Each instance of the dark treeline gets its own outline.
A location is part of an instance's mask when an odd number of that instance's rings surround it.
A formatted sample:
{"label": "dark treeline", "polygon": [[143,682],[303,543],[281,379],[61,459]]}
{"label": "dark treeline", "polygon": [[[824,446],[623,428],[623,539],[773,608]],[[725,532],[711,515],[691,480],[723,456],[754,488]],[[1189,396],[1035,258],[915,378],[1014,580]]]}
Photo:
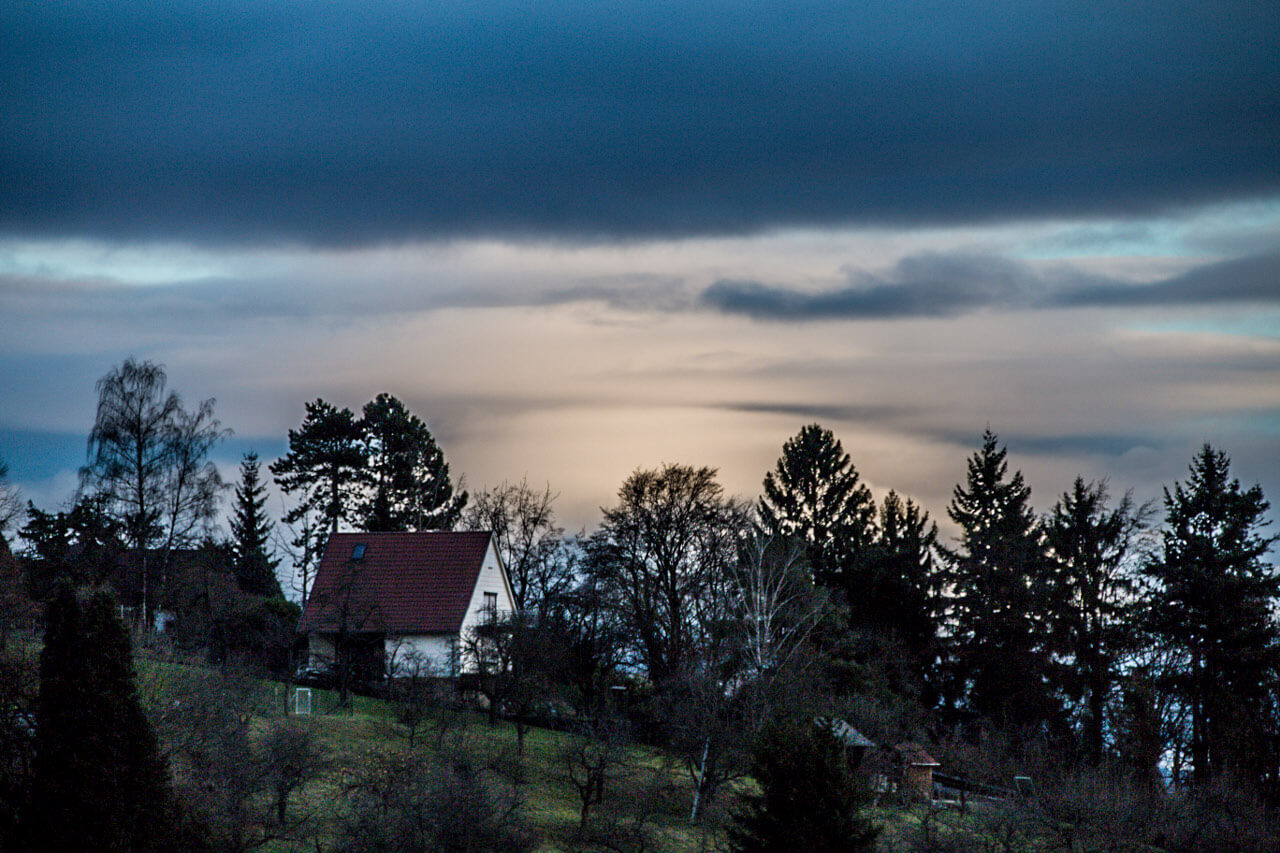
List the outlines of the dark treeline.
{"label": "dark treeline", "polygon": [[[14,632],[33,631],[46,604],[67,588],[111,589],[146,643],[168,643],[219,664],[235,661],[288,677],[295,665],[297,607],[282,594],[280,564],[302,601],[327,536],[335,530],[403,531],[463,528],[492,531],[520,609],[477,630],[466,651],[478,664],[474,687],[523,734],[535,722],[574,730],[585,833],[621,743],[644,739],[681,758],[692,782],[691,821],[738,820],[731,836],[742,850],[799,831],[767,810],[817,787],[863,803],[852,782],[795,776],[827,764],[828,734],[808,735],[814,720],[848,719],[878,744],[923,743],[956,775],[1006,788],[1017,773],[1067,791],[1072,774],[1094,774],[1137,798],[1216,797],[1274,807],[1280,800],[1280,589],[1261,489],[1241,485],[1224,453],[1206,444],[1156,505],[1081,478],[1040,513],[995,433],[986,431],[946,509],[959,534],[945,542],[925,508],[892,491],[877,502],[834,433],[813,423],[786,441],[754,500],[726,495],[713,468],[670,464],[628,475],[595,530],[569,534],[557,523],[552,490],[509,481],[470,495],[452,481],[443,453],[423,421],[392,396],[381,393],[357,413],[316,399],[269,472],[292,503],[278,523],[269,516],[259,459],[246,454],[234,490],[222,482],[208,455],[225,435],[209,400],[187,410],[158,365],[130,360],[103,378],[80,489],[67,507],[52,513],[27,504],[17,557],[1,551],[0,652]],[[15,826],[32,771],[32,743],[14,723],[1,793],[7,827]],[[411,737],[425,711],[417,673],[392,672],[382,691],[400,704]],[[39,708],[30,681],[5,680],[4,709]],[[16,527],[24,513],[0,466],[0,524]],[[749,774],[772,785],[741,810],[730,783]],[[1181,849],[1175,831],[1135,828],[1134,843]],[[873,845],[874,826],[857,823],[809,832],[851,832]],[[229,537],[218,530],[222,499],[230,498]]]}

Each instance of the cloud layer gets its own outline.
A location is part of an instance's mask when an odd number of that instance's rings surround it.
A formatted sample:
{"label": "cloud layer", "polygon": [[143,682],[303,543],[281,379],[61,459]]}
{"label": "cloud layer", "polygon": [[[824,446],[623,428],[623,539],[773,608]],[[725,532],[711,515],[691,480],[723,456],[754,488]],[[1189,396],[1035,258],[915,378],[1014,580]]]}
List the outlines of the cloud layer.
{"label": "cloud layer", "polygon": [[1074,307],[1150,307],[1249,303],[1280,307],[1280,253],[1209,263],[1162,281],[1134,284],[1064,266],[1044,273],[1031,265],[996,256],[961,253],[931,253],[903,258],[886,274],[852,273],[847,287],[817,291],[738,280],[717,281],[702,293],[701,303],[716,310],[771,320],[877,319],[956,316],[984,309],[1044,309]]}
{"label": "cloud layer", "polygon": [[1231,198],[1257,197],[1280,190],[1280,6],[1270,2],[1140,3],[638,3],[369,3],[147,2],[52,2],[3,4],[0,24],[0,231],[15,235],[79,235],[202,242],[361,244],[426,237],[486,234],[594,238],[734,233],[792,225],[909,224],[1146,212]]}

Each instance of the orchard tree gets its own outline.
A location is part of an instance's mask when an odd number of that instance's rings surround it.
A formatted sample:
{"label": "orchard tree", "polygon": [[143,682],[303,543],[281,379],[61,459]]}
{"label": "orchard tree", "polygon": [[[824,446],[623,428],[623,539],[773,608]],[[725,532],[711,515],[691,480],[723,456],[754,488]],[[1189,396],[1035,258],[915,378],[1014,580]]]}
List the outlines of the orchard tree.
{"label": "orchard tree", "polygon": [[1157,636],[1182,653],[1182,664],[1171,682],[1191,710],[1191,757],[1195,782],[1203,785],[1229,772],[1259,781],[1276,770],[1276,722],[1270,714],[1268,688],[1276,685],[1280,661],[1280,629],[1274,616],[1280,596],[1280,573],[1268,561],[1268,551],[1279,537],[1266,534],[1268,504],[1259,485],[1246,489],[1231,475],[1229,458],[1206,443],[1191,464],[1188,480],[1164,491],[1165,520],[1160,553],[1144,571],[1155,585],[1150,608],[1150,626]]}
{"label": "orchard tree", "polygon": [[786,442],[774,470],[766,474],[758,515],[772,533],[797,539],[805,544],[807,561],[816,582],[848,591],[855,571],[851,563],[873,541],[876,509],[871,494],[833,433],[817,424],[810,424]]}
{"label": "orchard tree", "polygon": [[238,585],[242,591],[270,597],[283,596],[275,570],[279,562],[271,556],[272,523],[265,510],[267,498],[265,486],[260,479],[260,470],[257,453],[251,452],[245,455],[242,462],[240,483],[236,489],[233,515],[230,521],[231,536],[232,566]]}
{"label": "orchard tree", "polygon": [[999,727],[1018,732],[1058,722],[1060,706],[1048,687],[1050,650],[1046,641],[1047,627],[1042,615],[1050,593],[1048,563],[1042,544],[1042,532],[1030,503],[1030,490],[1019,471],[1008,477],[1007,451],[998,444],[997,436],[988,429],[983,435],[983,447],[969,459],[966,484],[955,486],[948,514],[960,529],[959,548],[946,551],[953,614],[949,640],[953,698],[965,709],[995,722]]}
{"label": "orchard tree", "polygon": [[364,474],[366,492],[358,507],[357,514],[362,528],[371,532],[420,530],[449,530],[456,524],[467,497],[465,492],[455,493],[444,456],[426,424],[391,394],[383,393],[365,405],[359,424],[368,464]]}
{"label": "orchard tree", "polygon": [[341,522],[354,520],[367,458],[361,429],[350,409],[338,409],[321,398],[305,405],[306,415],[299,429],[288,431],[289,452],[269,466],[281,489],[287,494],[298,495],[300,502],[285,515],[286,522],[292,524],[313,513],[331,533],[336,533]]}
{"label": "orchard tree", "polygon": [[1109,505],[1106,482],[1087,483],[1077,476],[1070,491],[1063,493],[1043,523],[1053,565],[1052,624],[1057,650],[1070,662],[1061,674],[1070,697],[1083,700],[1082,746],[1087,760],[1096,765],[1102,761],[1104,745],[1104,717],[1116,683],[1121,655],[1137,643],[1137,583],[1135,555],[1149,526],[1150,506],[1136,506],[1128,492],[1115,507]]}
{"label": "orchard tree", "polygon": [[500,556],[510,579],[517,610],[536,610],[568,590],[573,580],[571,573],[566,570],[568,562],[562,558],[561,539],[564,530],[555,523],[554,499],[549,485],[540,491],[532,488],[523,478],[519,484],[505,482],[477,493],[463,514],[462,523],[466,529],[492,532]]}
{"label": "orchard tree", "polygon": [[161,548],[162,596],[169,553],[176,548],[189,546],[208,531],[217,513],[217,502],[223,485],[216,467],[207,456],[228,433],[213,415],[214,399],[202,401],[193,412],[185,409],[178,393],[166,390],[167,376],[162,365],[130,358],[97,382],[98,400],[96,417],[88,440],[88,461],[80,472],[82,488],[100,496],[104,510],[121,523],[127,543],[135,550],[140,568],[141,620],[148,625],[155,595],[150,588],[150,550]]}

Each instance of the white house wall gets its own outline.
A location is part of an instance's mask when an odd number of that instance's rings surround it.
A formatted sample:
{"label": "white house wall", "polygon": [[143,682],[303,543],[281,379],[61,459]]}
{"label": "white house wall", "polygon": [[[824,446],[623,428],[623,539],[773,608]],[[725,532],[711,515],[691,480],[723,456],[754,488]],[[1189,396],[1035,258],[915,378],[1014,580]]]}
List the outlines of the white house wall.
{"label": "white house wall", "polygon": [[487,551],[462,624],[461,635],[464,639],[469,636],[472,629],[490,616],[484,610],[485,592],[497,593],[497,616],[508,614],[515,610],[513,597],[495,550],[491,541]]}
{"label": "white house wall", "polygon": [[[500,618],[515,611],[515,607],[511,589],[491,539],[478,575],[463,621],[459,637],[464,651],[468,646],[468,641],[474,636],[472,630],[494,616]],[[474,672],[477,667],[473,655],[463,653],[460,667],[465,671]],[[491,616],[485,609],[485,593],[496,593],[496,613]]]}
{"label": "white house wall", "polygon": [[308,635],[308,662],[311,667],[322,668],[332,665],[336,660],[336,652],[332,641],[318,633],[313,632]]}
{"label": "white house wall", "polygon": [[446,635],[414,635],[404,636],[388,635],[384,641],[385,659],[388,665],[388,674],[394,677],[408,675],[416,668],[419,675],[441,677],[454,675],[457,665],[456,638]]}

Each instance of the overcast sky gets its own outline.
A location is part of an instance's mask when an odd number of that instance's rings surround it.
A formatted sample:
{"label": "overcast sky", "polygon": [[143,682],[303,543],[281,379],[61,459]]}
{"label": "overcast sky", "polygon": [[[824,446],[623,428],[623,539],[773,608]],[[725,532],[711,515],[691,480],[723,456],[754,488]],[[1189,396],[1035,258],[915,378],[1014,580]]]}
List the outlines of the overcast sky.
{"label": "overcast sky", "polygon": [[216,396],[218,415],[237,435],[219,455],[229,474],[246,448],[273,459],[316,396],[354,408],[388,390],[426,419],[470,489],[524,476],[559,492],[564,523],[591,526],[630,470],[672,462],[717,466],[728,490],[753,497],[786,438],[813,420],[833,429],[878,494],[892,488],[921,500],[938,520],[986,426],[1000,434],[1043,512],[1077,473],[1148,499],[1179,478],[1203,441],[1230,453],[1237,475],[1280,500],[1280,11],[1276,2],[689,2],[77,3],[0,3],[0,447],[13,479],[36,504],[54,509],[70,496],[94,410],[94,381],[129,355],[162,362],[189,403]]}

